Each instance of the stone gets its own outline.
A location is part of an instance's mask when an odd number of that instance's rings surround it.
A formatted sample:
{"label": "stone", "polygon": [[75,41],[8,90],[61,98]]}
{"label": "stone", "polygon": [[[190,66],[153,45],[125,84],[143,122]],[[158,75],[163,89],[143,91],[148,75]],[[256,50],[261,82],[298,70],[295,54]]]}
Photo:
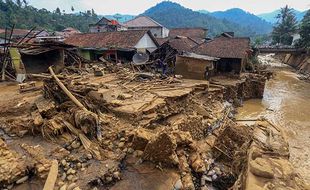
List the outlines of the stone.
{"label": "stone", "polygon": [[68,181],[71,181],[72,180],[74,176],[72,175],[68,175],[67,178]]}
{"label": "stone", "polygon": [[72,190],[81,190],[80,187],[76,187]]}
{"label": "stone", "polygon": [[71,168],[66,172],[68,176],[70,174],[75,174],[76,172],[77,171]]}
{"label": "stone", "polygon": [[66,184],[65,184],[61,186],[59,190],[67,190],[68,185]]}
{"label": "stone", "polygon": [[106,182],[109,183],[113,181],[113,178],[109,176],[105,178]]}
{"label": "stone", "polygon": [[86,156],[89,160],[93,158],[91,154],[89,152]]}
{"label": "stone", "polygon": [[79,161],[79,164],[78,162],[76,166],[79,168],[83,167],[82,166],[82,165]]}
{"label": "stone", "polygon": [[122,179],[121,178],[120,176],[120,172],[117,171],[113,173],[113,177],[118,180]]}
{"label": "stone", "polygon": [[68,185],[67,190],[72,190],[77,187],[77,184],[75,183],[70,183],[72,184]]}
{"label": "stone", "polygon": [[139,150],[135,150],[137,151],[134,151],[133,156],[136,157],[141,157],[143,155],[143,151]]}
{"label": "stone", "polygon": [[64,181],[65,180],[67,176],[65,172],[64,172],[61,177],[61,180]]}
{"label": "stone", "polygon": [[184,187],[183,186],[181,179],[179,179],[179,181],[178,179],[174,185],[174,190],[180,190]]}
{"label": "stone", "polygon": [[23,183],[28,180],[28,176],[25,176],[16,181],[16,184],[20,184]]}
{"label": "stone", "polygon": [[266,159],[262,158],[256,158],[255,160],[251,160],[249,166],[250,164],[250,172],[259,177],[262,177],[270,179],[274,178],[274,173],[269,162]]}
{"label": "stone", "polygon": [[128,148],[128,151],[126,151],[130,154],[131,154],[135,151],[134,150],[133,148]]}
{"label": "stone", "polygon": [[168,134],[164,132],[162,132],[152,139],[146,146],[142,156],[143,159],[155,162],[160,162],[169,165],[178,165],[179,161],[175,151],[177,146],[176,140],[173,136]]}
{"label": "stone", "polygon": [[143,128],[141,128],[137,130],[133,138],[132,143],[132,148],[135,150],[139,150],[144,151],[145,148],[148,143],[154,135],[153,134],[151,131]]}
{"label": "stone", "polygon": [[81,142],[74,141],[71,145],[72,148],[75,149],[79,148],[81,144],[79,143]]}
{"label": "stone", "polygon": [[62,166],[66,166],[67,164],[66,160],[65,159],[61,160],[61,162]]}
{"label": "stone", "polygon": [[125,142],[126,140],[126,139],[122,137],[120,140],[120,142]]}
{"label": "stone", "polygon": [[59,185],[57,186],[61,186],[60,187],[64,185],[65,183],[63,181],[59,181],[57,184]]}
{"label": "stone", "polygon": [[124,142],[120,142],[118,145],[119,148],[123,148],[125,144]]}

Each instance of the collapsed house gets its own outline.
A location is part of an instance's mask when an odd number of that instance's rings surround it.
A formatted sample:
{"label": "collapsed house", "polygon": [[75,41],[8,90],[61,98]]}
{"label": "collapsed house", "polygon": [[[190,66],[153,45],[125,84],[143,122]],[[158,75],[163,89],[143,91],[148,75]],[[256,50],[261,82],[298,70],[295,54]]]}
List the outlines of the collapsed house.
{"label": "collapsed house", "polygon": [[50,66],[54,66],[56,74],[58,73],[67,66],[70,66],[68,59],[74,59],[78,62],[74,63],[78,65],[82,63],[81,62],[79,59],[76,55],[73,55],[72,50],[74,53],[74,46],[58,42],[58,43],[54,42],[50,43],[46,42],[39,45],[34,44],[31,46],[18,49],[21,56],[21,62],[23,63],[25,70],[28,74],[36,74],[40,73],[47,72]]}
{"label": "collapsed house", "polygon": [[85,60],[80,57],[76,52],[74,46],[65,44],[60,42],[56,42],[52,42],[32,43],[12,43],[12,42],[4,44],[4,49],[0,56],[1,63],[0,65],[1,69],[2,80],[8,79],[20,82],[22,82],[26,79],[28,74],[37,74],[47,72],[49,67],[52,66],[55,68],[55,72],[58,73],[63,70],[66,66],[81,65]]}
{"label": "collapsed house", "polygon": [[192,49],[193,52],[198,54],[212,56],[220,58],[215,65],[215,69],[217,73],[226,73],[231,72],[237,74],[244,70],[252,51],[250,45],[250,38],[240,38],[229,36],[221,36],[213,39],[213,40],[205,42]]}
{"label": "collapsed house", "polygon": [[132,30],[130,31],[104,32],[98,33],[90,33],[74,35],[66,39],[65,42],[66,44],[73,45],[78,47],[81,54],[85,59],[92,60],[99,60],[100,57],[117,63],[120,62],[126,63],[132,61],[133,55],[137,52],[141,52],[145,53],[154,51],[158,46],[157,40],[153,37],[152,33],[146,30]]}
{"label": "collapsed house", "polygon": [[169,33],[169,29],[157,22],[151,18],[146,16],[139,16],[137,17],[124,23],[124,24],[128,29],[129,30],[150,30],[150,31],[155,38],[164,38],[168,37]]}
{"label": "collapsed house", "polygon": [[182,36],[177,36],[177,37],[170,39],[161,44],[159,48],[152,53],[152,57],[154,60],[159,59],[165,62],[174,64],[176,60],[176,56],[179,54],[181,54],[184,52],[190,52],[192,48],[193,48],[198,45],[198,43],[190,38]]}

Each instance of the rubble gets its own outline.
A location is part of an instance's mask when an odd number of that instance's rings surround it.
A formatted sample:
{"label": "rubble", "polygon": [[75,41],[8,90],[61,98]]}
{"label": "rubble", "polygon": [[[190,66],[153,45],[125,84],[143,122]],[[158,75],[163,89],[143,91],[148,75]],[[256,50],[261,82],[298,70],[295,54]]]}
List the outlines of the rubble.
{"label": "rubble", "polygon": [[[66,77],[62,73],[56,76],[50,69],[52,77],[44,77],[42,92],[31,91],[9,103],[14,106],[10,106],[5,102],[0,102],[6,108],[1,111],[5,115],[0,117],[4,136],[19,134],[23,130],[28,131],[18,139],[20,146],[8,148],[9,142],[1,140],[1,148],[9,157],[0,158],[1,162],[16,165],[14,175],[1,166],[5,174],[0,180],[5,186],[33,179],[31,175],[45,181],[54,160],[58,162],[58,173],[54,189],[87,189],[104,188],[127,189],[152,188],[156,185],[160,189],[205,189],[209,188],[226,189],[232,188],[239,189],[251,189],[247,180],[261,180],[255,178],[267,178],[270,186],[281,184],[281,176],[291,177],[295,175],[291,168],[286,168],[289,152],[281,134],[272,126],[248,126],[238,125],[234,120],[233,113],[237,100],[261,97],[266,78],[257,74],[243,75],[239,78],[223,82],[215,78],[212,84],[203,80],[178,79],[171,77],[163,78],[154,74],[134,73],[125,67],[113,71],[107,66],[101,76],[94,76],[93,71],[86,71],[78,76],[71,74]],[[26,141],[27,137],[41,137],[40,145],[35,145]],[[262,155],[280,156],[280,160],[268,157]],[[160,184],[155,183],[154,178],[158,178]],[[290,179],[291,184],[297,183],[294,179]],[[26,99],[25,105],[21,104],[22,99]],[[20,150],[17,154],[13,149]],[[264,167],[267,163],[271,168]],[[36,93],[36,98],[30,98]],[[264,127],[264,132],[258,132]],[[301,189],[302,185],[295,186]],[[49,148],[45,143],[54,148]],[[33,172],[30,176],[29,169]],[[9,113],[15,113],[14,117]],[[276,131],[270,134],[270,130]]]}

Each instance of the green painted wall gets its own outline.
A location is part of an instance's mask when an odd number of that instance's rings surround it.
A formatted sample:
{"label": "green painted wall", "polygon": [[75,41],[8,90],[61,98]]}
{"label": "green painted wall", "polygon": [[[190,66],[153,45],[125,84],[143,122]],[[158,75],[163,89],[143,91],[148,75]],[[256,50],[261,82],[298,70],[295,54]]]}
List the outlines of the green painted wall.
{"label": "green painted wall", "polygon": [[91,60],[91,54],[89,50],[80,50],[80,55],[84,58],[88,60]]}

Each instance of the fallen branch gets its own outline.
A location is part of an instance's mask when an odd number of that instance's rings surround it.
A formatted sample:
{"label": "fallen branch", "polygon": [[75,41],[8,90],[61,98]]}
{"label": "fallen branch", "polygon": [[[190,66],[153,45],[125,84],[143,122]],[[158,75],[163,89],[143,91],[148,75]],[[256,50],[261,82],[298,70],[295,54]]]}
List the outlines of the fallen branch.
{"label": "fallen branch", "polygon": [[[84,111],[86,112],[90,112],[86,107],[77,100],[73,94],[72,96],[72,94],[64,85],[55,74],[52,68],[53,67],[49,67],[49,70],[52,76],[55,80],[56,82],[59,86],[72,101],[80,108]],[[97,135],[98,140],[100,141],[101,140],[101,136],[100,127],[98,124],[95,126],[98,132]]]}

